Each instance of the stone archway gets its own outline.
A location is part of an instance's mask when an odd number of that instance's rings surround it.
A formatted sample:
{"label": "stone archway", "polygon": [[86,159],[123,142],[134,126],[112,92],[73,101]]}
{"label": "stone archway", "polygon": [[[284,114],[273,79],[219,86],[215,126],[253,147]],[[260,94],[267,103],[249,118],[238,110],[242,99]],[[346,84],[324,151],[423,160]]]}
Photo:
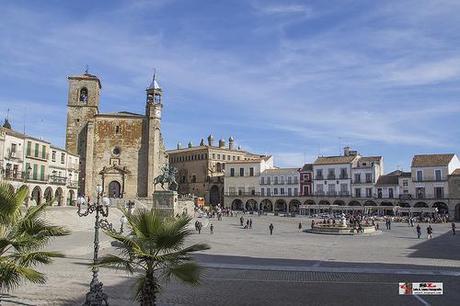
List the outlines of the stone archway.
{"label": "stone archway", "polygon": [[233,201],[231,205],[231,209],[234,210],[243,210],[243,204],[242,200],[238,199],[237,199],[233,200]]}
{"label": "stone archway", "polygon": [[61,187],[58,187],[56,190],[55,195],[55,199],[58,206],[62,206],[63,202],[63,191]]}
{"label": "stone archway", "polygon": [[437,213],[443,215],[448,214],[448,205],[446,203],[442,202],[437,202],[432,205],[433,208],[437,208]]}
{"label": "stone archway", "polygon": [[429,207],[427,203],[423,202],[419,202],[415,203],[414,207],[419,208],[427,208]]}
{"label": "stone archway", "polygon": [[121,194],[121,184],[117,181],[113,180],[115,181],[111,181],[108,186],[108,191],[109,189],[108,196],[111,198],[120,198]]}
{"label": "stone archway", "polygon": [[260,206],[260,210],[267,211],[273,211],[273,206],[272,202],[268,199],[265,199],[261,201]]}
{"label": "stone archway", "polygon": [[333,203],[333,205],[344,206],[345,206],[345,202],[342,200],[335,200]]}
{"label": "stone archway", "polygon": [[47,205],[51,205],[51,201],[53,198],[53,191],[51,187],[47,187],[44,192],[44,196],[43,194],[44,200],[49,204]]}
{"label": "stone archway", "polygon": [[246,210],[251,211],[256,211],[257,209],[257,202],[253,199],[249,199],[246,203],[245,208],[246,206]]}
{"label": "stone archway", "polygon": [[69,206],[73,206],[75,205],[74,200],[75,202],[75,194],[74,190],[69,190],[68,195],[67,202]]}
{"label": "stone archway", "polygon": [[219,188],[217,185],[213,185],[210,189],[209,194],[209,200],[210,204],[214,206],[220,203],[221,202],[220,197],[220,193]]}
{"label": "stone archway", "polygon": [[298,213],[299,211],[299,206],[301,205],[300,201],[299,201],[295,199],[294,199],[289,202],[289,212],[294,212]]}
{"label": "stone archway", "polygon": [[364,206],[377,206],[377,205],[374,201],[370,200],[367,200],[364,204]]}
{"label": "stone archway", "polygon": [[362,206],[360,202],[356,201],[351,201],[349,204],[349,206]]}
{"label": "stone archway", "polygon": [[326,200],[320,200],[319,203],[319,205],[330,205],[330,202]]}
{"label": "stone archway", "polygon": [[286,201],[282,199],[278,199],[277,201],[276,199],[275,206],[275,211],[280,212],[287,212],[287,206]]}
{"label": "stone archway", "polygon": [[41,189],[39,186],[35,186],[33,190],[32,189],[31,198],[35,203],[34,204],[36,205],[40,205],[41,203],[42,198]]}
{"label": "stone archway", "polygon": [[306,200],[304,203],[304,205],[315,205],[316,204],[314,200],[308,199],[310,200]]}
{"label": "stone archway", "polygon": [[393,202],[391,202],[384,201],[380,203],[380,206],[383,210],[384,215],[394,215],[394,207],[392,203]]}
{"label": "stone archway", "polygon": [[454,218],[456,221],[460,221],[460,203],[458,203],[455,207],[455,214]]}

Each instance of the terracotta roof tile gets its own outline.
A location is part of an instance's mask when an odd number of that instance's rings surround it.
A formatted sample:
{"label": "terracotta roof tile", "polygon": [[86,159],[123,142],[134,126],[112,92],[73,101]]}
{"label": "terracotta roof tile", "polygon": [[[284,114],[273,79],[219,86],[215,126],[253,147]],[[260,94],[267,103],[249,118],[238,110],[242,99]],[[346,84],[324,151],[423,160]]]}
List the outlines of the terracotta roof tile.
{"label": "terracotta roof tile", "polygon": [[320,165],[339,164],[345,164],[353,162],[359,156],[327,156],[325,157],[318,157],[313,164],[316,165]]}
{"label": "terracotta roof tile", "polygon": [[447,166],[454,156],[455,154],[450,153],[452,154],[434,154],[416,155],[413,157],[411,167],[426,167],[443,166]]}

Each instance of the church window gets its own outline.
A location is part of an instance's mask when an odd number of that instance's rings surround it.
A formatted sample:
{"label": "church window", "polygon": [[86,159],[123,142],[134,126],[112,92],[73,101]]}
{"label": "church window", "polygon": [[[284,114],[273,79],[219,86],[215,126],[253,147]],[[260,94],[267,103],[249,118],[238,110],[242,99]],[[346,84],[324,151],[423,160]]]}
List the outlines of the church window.
{"label": "church window", "polygon": [[113,150],[113,154],[115,155],[119,155],[121,151],[119,147],[115,147]]}
{"label": "church window", "polygon": [[196,175],[193,175],[191,181],[192,183],[196,183]]}
{"label": "church window", "polygon": [[115,131],[116,134],[119,134],[120,132],[120,128],[117,124]]}
{"label": "church window", "polygon": [[84,88],[81,88],[79,96],[79,101],[83,103],[87,103],[88,99],[88,91],[86,87],[82,87]]}

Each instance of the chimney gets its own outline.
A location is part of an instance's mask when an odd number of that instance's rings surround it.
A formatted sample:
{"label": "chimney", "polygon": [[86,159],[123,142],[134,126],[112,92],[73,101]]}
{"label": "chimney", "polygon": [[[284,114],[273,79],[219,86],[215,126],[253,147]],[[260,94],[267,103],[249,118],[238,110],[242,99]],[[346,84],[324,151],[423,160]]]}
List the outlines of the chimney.
{"label": "chimney", "polygon": [[219,148],[225,148],[225,140],[224,139],[220,139],[219,142]]}
{"label": "chimney", "polygon": [[349,156],[350,154],[350,148],[351,147],[347,146],[345,147],[344,148],[344,156]]}
{"label": "chimney", "polygon": [[182,145],[179,141],[177,144],[177,149],[179,149],[177,150],[182,149]]}
{"label": "chimney", "polygon": [[234,150],[234,139],[235,138],[231,137],[229,139],[229,148],[230,150]]}
{"label": "chimney", "polygon": [[207,139],[208,139],[208,144],[209,146],[213,146],[214,136],[213,138],[212,134],[210,134]]}

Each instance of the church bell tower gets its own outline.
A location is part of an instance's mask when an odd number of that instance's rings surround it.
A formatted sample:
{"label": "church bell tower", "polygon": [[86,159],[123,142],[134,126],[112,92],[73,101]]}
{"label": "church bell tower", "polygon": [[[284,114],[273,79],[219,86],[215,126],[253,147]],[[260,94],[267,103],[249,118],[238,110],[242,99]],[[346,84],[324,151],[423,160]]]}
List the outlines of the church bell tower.
{"label": "church bell tower", "polygon": [[90,171],[86,168],[92,164],[87,153],[93,147],[94,118],[99,112],[99,102],[101,86],[101,82],[97,76],[90,74],[86,70],[84,74],[75,76],[68,77],[69,85],[67,108],[66,146],[66,150],[72,153],[80,156],[79,194],[85,194],[89,191],[85,189],[85,180],[89,182],[91,178],[89,176]]}
{"label": "church bell tower", "polygon": [[161,88],[158,83],[156,73],[154,73],[152,80],[149,86],[146,90],[146,115],[148,119],[148,177],[147,179],[148,183],[147,190],[150,197],[155,190],[153,182],[155,177],[159,176],[162,163],[162,153],[161,127],[162,103],[163,93]]}

